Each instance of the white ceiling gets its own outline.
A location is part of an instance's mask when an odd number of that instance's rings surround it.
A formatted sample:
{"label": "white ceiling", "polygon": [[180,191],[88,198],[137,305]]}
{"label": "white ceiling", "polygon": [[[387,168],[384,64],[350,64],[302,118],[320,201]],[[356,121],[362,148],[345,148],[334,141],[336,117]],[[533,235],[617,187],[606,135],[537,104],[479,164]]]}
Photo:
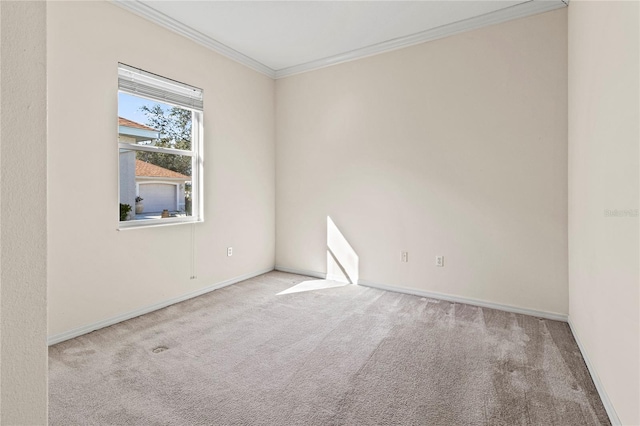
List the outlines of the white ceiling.
{"label": "white ceiling", "polygon": [[566,6],[562,0],[426,1],[216,1],[114,0],[117,4],[235,59],[274,77],[288,75],[430,40],[469,29]]}

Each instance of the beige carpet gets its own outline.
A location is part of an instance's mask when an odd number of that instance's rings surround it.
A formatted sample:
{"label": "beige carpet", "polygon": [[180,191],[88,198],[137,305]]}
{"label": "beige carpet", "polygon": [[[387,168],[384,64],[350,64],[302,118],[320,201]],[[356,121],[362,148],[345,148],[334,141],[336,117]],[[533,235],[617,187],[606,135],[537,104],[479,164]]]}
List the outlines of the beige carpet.
{"label": "beige carpet", "polygon": [[275,295],[309,278],[278,272],[273,272],[51,347],[49,373],[50,425],[563,425],[595,425],[610,424],[573,338],[566,323],[384,291],[354,285]]}

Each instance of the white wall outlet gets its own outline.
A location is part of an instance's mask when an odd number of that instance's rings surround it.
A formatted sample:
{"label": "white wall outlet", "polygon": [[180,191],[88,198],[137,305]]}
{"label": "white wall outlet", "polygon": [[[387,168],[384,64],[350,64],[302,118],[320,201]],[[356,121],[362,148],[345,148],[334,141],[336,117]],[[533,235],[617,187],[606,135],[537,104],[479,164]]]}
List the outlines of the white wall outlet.
{"label": "white wall outlet", "polygon": [[233,255],[233,249],[232,247],[228,247],[227,250],[227,256],[229,257]]}
{"label": "white wall outlet", "polygon": [[441,267],[445,266],[444,265],[444,256],[436,256],[436,266]]}
{"label": "white wall outlet", "polygon": [[406,263],[407,261],[408,263],[408,252],[404,251],[402,252],[401,253],[401,261]]}

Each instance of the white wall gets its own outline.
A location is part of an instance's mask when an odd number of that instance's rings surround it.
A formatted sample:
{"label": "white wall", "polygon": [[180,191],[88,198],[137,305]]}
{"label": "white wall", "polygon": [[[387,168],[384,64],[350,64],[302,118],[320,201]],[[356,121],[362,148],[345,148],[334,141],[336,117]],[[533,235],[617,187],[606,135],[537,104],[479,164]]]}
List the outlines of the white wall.
{"label": "white wall", "polygon": [[[359,257],[359,280],[453,295],[560,314],[568,313],[567,268],[567,11],[562,9],[283,79],[276,82],[277,157],[276,161],[277,267],[327,273],[327,215],[331,218]],[[435,255],[445,255],[445,268],[435,268]],[[409,263],[401,263],[401,251],[409,251]]]}
{"label": "white wall", "polygon": [[572,0],[569,7],[569,266],[570,322],[596,377],[602,385],[621,422],[626,425],[640,425],[640,325],[639,225],[637,216],[605,216],[605,210],[637,210],[639,206],[639,130],[640,104],[639,28],[640,10],[638,2],[585,2]]}
{"label": "white wall", "polygon": [[46,122],[46,4],[42,2],[15,2],[1,1],[0,9],[0,201],[0,425],[41,425],[47,422],[46,275],[47,214],[46,191]]}
{"label": "white wall", "polygon": [[[47,10],[49,145],[48,161],[49,199],[49,334],[53,335],[186,294],[235,277],[271,269],[274,264],[274,82],[269,78],[106,2],[51,2]],[[118,61],[202,88],[204,92],[205,223],[200,224],[117,231],[118,222],[117,77]],[[234,257],[226,257],[227,246],[234,246]],[[194,272],[198,279],[189,280]],[[192,272],[192,256],[196,261]]]}

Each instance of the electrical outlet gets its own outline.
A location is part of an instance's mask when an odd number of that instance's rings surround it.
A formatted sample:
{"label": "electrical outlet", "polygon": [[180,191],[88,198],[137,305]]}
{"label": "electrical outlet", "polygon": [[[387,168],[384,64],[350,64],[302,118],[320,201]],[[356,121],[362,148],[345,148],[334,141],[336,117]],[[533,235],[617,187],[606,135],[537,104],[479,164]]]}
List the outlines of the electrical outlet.
{"label": "electrical outlet", "polygon": [[232,247],[228,247],[227,250],[227,256],[229,257],[233,255],[233,249]]}
{"label": "electrical outlet", "polygon": [[436,266],[441,267],[445,266],[444,265],[444,256],[436,256]]}
{"label": "electrical outlet", "polygon": [[402,252],[401,253],[401,261],[406,263],[407,261],[408,263],[408,252],[404,251]]}

